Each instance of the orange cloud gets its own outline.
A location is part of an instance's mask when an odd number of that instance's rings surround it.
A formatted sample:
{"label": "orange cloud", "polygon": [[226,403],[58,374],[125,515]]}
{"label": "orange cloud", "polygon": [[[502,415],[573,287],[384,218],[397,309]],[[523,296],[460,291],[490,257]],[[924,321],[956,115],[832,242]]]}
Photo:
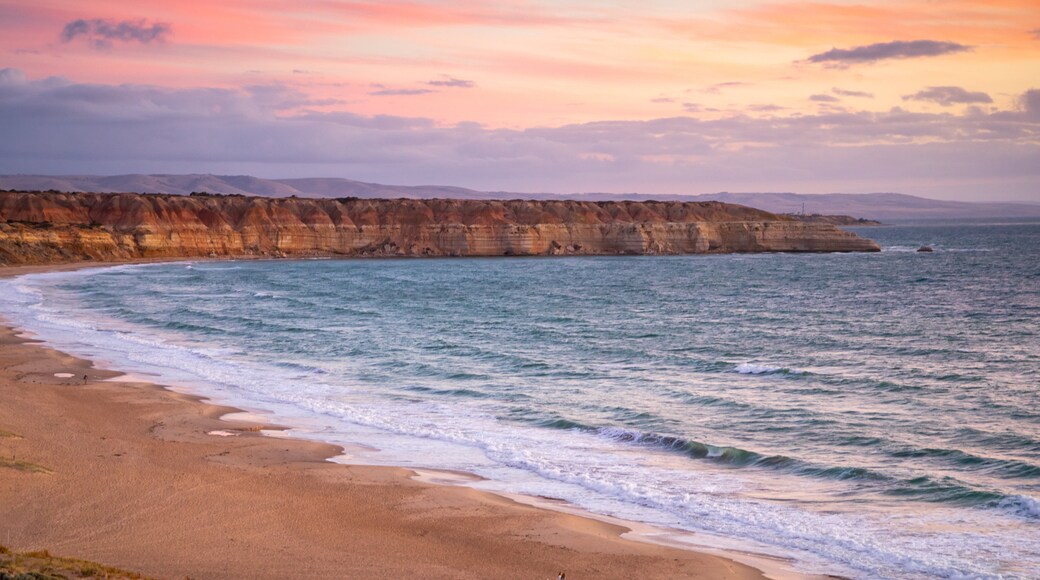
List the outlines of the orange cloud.
{"label": "orange cloud", "polygon": [[[683,112],[682,103],[695,100],[702,111],[761,113],[783,109],[808,111],[807,97],[841,86],[877,95],[863,106],[881,110],[896,106],[926,109],[928,103],[906,103],[900,98],[929,86],[957,85],[987,91],[1000,106],[1026,88],[1040,59],[1040,44],[1031,31],[1040,30],[1040,9],[1034,0],[967,1],[881,0],[852,4],[819,0],[745,1],[716,8],[709,3],[661,2],[639,9],[633,1],[552,3],[548,0],[319,0],[303,3],[280,0],[156,0],[142,4],[119,0],[35,0],[31,5],[17,0],[0,0],[0,65],[25,69],[31,76],[66,75],[78,81],[234,88],[248,84],[280,82],[309,91],[329,102],[352,101],[348,109],[374,114],[412,114],[413,109],[441,121],[475,120],[492,125],[561,122],[591,117],[628,119],[668,113],[664,103],[650,103],[655,96],[670,98],[675,115]],[[841,71],[791,64],[828,51],[920,40],[969,46],[975,49],[930,59],[903,59]],[[131,43],[110,51],[90,50],[82,38],[62,44],[59,36],[68,23],[82,20],[169,22],[165,43]],[[476,83],[474,90],[426,94],[411,98],[371,98],[369,83],[382,83],[396,91],[416,91],[447,74]],[[752,83],[754,90],[704,92],[705,87],[728,82]],[[311,75],[293,75],[292,70],[307,70]]]}
{"label": "orange cloud", "polygon": [[770,3],[726,11],[710,19],[671,19],[660,24],[677,33],[695,37],[720,38],[803,46],[826,43],[865,43],[879,38],[908,40],[922,38],[984,44],[1006,42],[1010,34],[1034,27],[1029,23],[1040,24],[1040,10],[1035,0],[999,0],[984,3],[959,0],[937,3],[919,0],[865,4],[841,4],[821,2],[792,2]]}
{"label": "orange cloud", "polygon": [[561,10],[546,11],[532,4],[473,0],[439,3],[429,3],[394,0],[387,2],[325,2],[318,5],[321,11],[346,17],[352,21],[396,27],[479,26],[534,26],[588,24],[596,23],[597,19],[564,15]]}

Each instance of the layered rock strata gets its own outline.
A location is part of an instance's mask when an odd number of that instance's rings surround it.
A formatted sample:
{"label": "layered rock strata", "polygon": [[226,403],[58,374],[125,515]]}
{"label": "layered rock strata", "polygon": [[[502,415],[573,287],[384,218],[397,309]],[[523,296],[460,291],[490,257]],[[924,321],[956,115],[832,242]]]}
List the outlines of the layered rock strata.
{"label": "layered rock strata", "polygon": [[224,256],[467,256],[677,254],[751,252],[832,252],[879,251],[878,244],[828,224],[808,223],[742,206],[717,202],[626,202],[431,200],[306,199],[203,195],[182,196],[170,195],[36,192],[0,192],[0,261],[11,264],[90,260]]}

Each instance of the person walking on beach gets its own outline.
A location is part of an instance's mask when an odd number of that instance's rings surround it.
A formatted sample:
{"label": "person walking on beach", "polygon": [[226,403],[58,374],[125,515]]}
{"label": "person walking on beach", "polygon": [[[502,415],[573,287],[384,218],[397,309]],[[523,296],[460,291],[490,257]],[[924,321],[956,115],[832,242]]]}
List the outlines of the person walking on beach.
{"label": "person walking on beach", "polygon": [[565,572],[562,571],[558,574],[557,579],[558,580],[566,580],[566,577]]}

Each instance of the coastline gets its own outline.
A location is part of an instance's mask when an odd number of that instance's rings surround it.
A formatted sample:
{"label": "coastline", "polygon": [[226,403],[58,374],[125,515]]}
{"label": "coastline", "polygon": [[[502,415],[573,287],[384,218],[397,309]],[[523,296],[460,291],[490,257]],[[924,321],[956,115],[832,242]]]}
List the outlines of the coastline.
{"label": "coastline", "polygon": [[[712,550],[650,543],[653,533],[629,533],[636,526],[544,502],[505,497],[465,487],[431,483],[432,478],[404,468],[348,465],[328,461],[342,452],[339,446],[288,437],[265,437],[259,431],[283,428],[249,421],[237,410],[149,383],[128,381],[126,377],[22,337],[0,319],[0,431],[17,435],[0,438],[0,455],[43,468],[0,469],[0,543],[19,550],[44,548],[63,555],[89,558],[159,576],[232,577],[341,576],[345,575],[453,577],[487,576],[529,578],[549,577],[564,569],[572,578],[651,577],[722,578],[763,578],[762,571]],[[0,268],[1,277],[119,264],[91,262],[50,266]],[[795,576],[778,563],[769,576]]]}
{"label": "coastline", "polygon": [[273,198],[257,196],[128,194],[120,193],[0,192],[0,261],[17,264],[49,262],[69,259],[118,260],[150,256],[176,257],[295,256],[428,257],[570,255],[669,255],[772,252],[875,252],[881,249],[875,242],[825,223],[808,223],[748,207],[716,202],[613,202],[510,200],[481,201],[446,199],[421,200],[336,198]]}

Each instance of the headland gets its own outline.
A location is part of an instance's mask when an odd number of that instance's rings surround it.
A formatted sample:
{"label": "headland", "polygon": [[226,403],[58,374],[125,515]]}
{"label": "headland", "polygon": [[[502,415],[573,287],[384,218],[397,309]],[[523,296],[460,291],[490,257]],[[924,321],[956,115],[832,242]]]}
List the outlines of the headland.
{"label": "headland", "polygon": [[811,223],[742,206],[717,202],[627,202],[435,200],[303,199],[213,195],[113,194],[42,192],[0,192],[0,263],[29,264],[150,258],[335,256],[342,257],[600,255],[640,255],[772,252],[840,252],[879,251],[878,244],[828,223]]}

